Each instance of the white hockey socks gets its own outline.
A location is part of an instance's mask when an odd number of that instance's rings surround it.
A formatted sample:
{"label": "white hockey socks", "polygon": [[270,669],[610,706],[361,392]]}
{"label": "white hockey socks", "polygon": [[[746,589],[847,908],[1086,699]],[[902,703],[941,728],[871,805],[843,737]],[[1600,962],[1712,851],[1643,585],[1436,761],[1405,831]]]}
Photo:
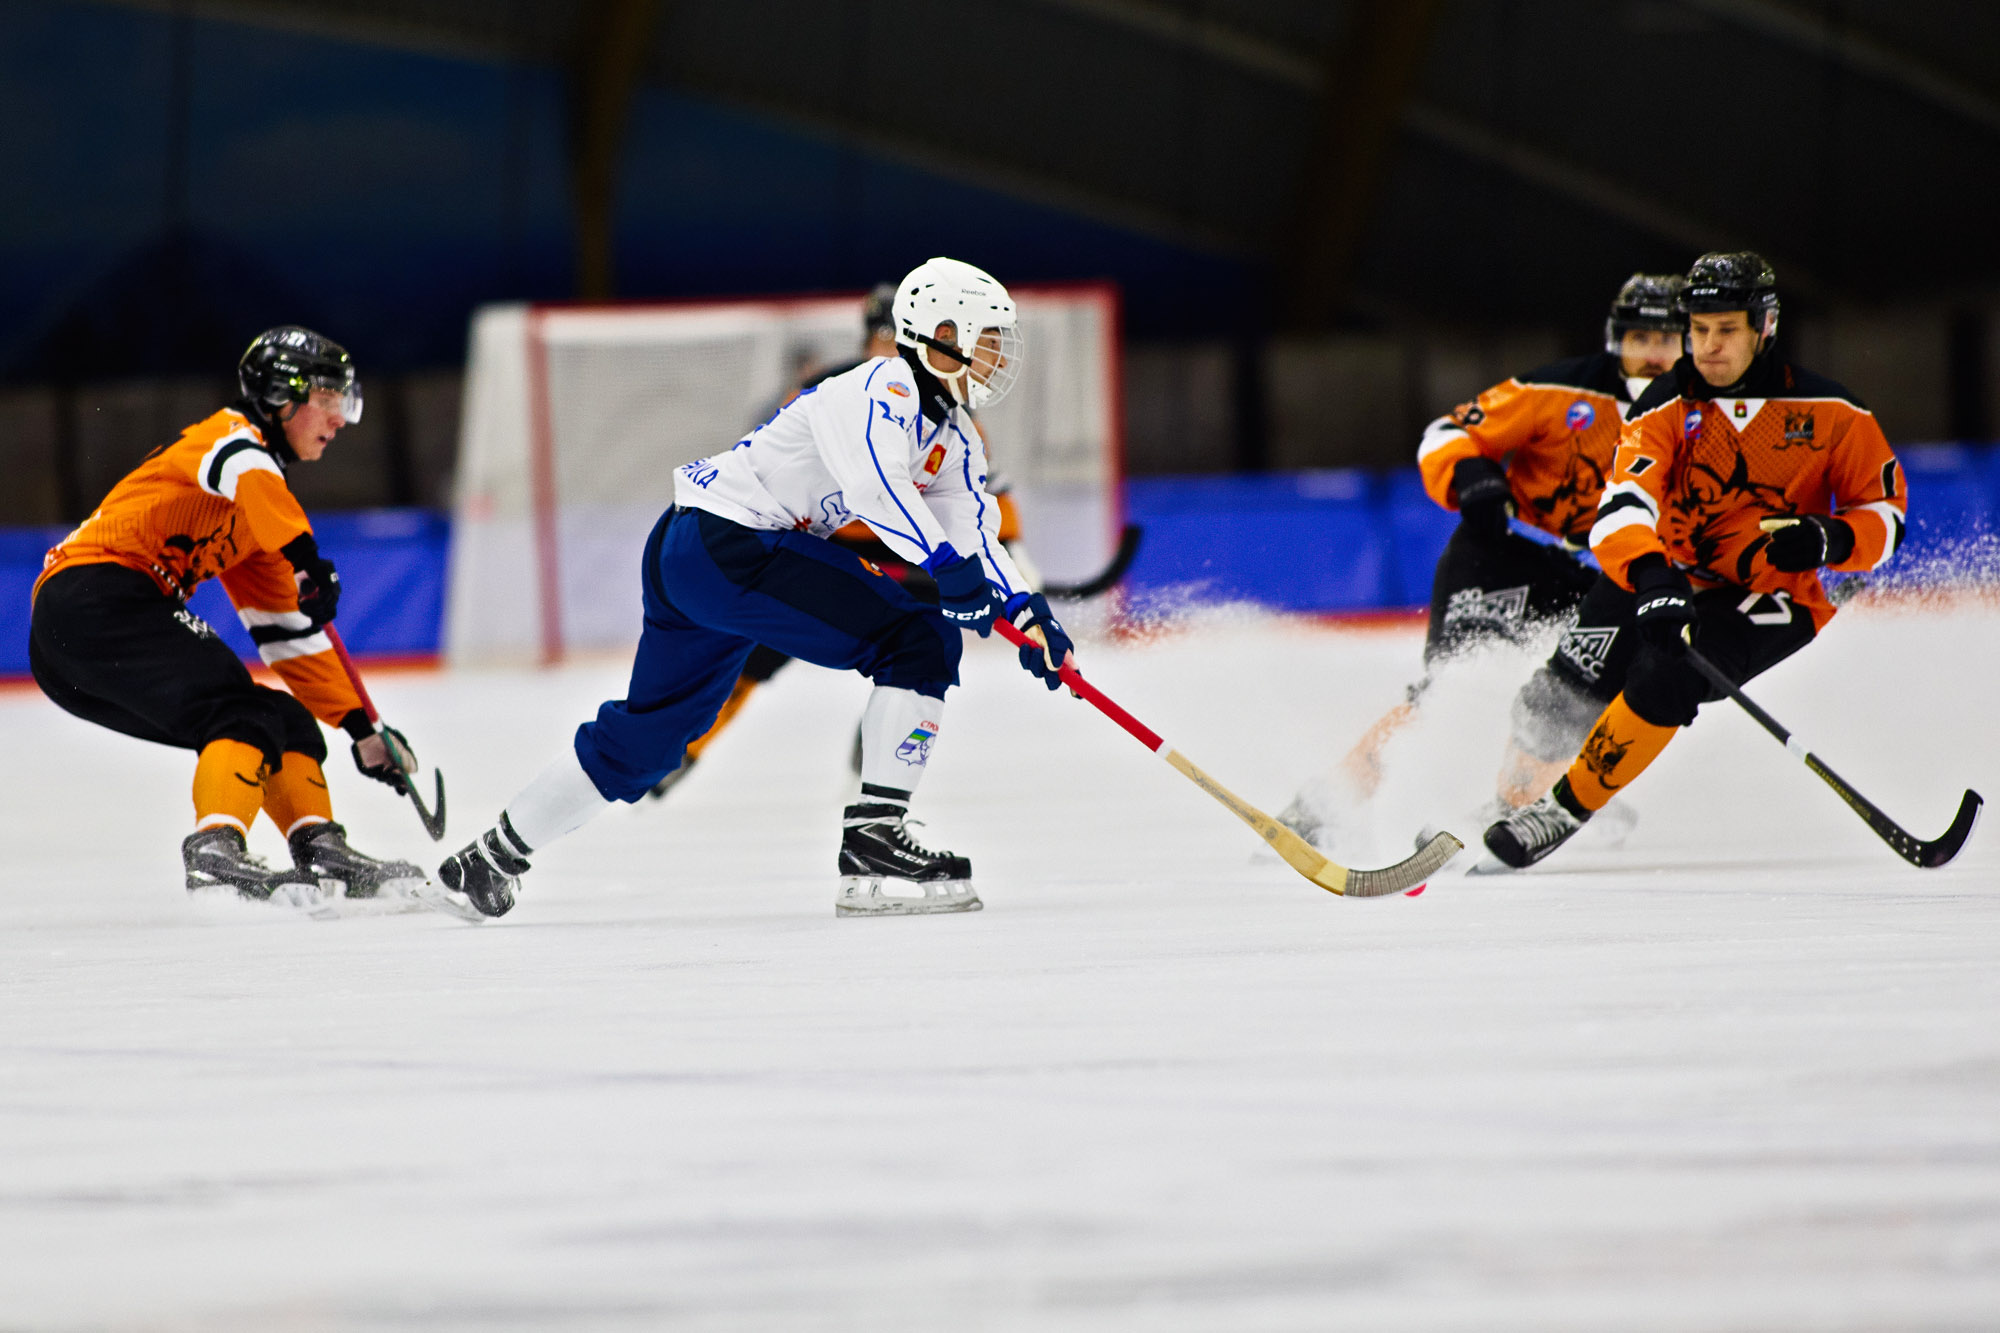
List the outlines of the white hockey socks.
{"label": "white hockey socks", "polygon": [[523,852],[542,849],[559,838],[583,826],[610,806],[582,767],[572,746],[542,771],[526,788],[509,802],[503,814],[504,826],[529,846]]}
{"label": "white hockey socks", "polygon": [[875,686],[861,720],[862,764],[862,801],[890,800],[905,804],[923,776],[942,715],[943,701],[903,688]]}

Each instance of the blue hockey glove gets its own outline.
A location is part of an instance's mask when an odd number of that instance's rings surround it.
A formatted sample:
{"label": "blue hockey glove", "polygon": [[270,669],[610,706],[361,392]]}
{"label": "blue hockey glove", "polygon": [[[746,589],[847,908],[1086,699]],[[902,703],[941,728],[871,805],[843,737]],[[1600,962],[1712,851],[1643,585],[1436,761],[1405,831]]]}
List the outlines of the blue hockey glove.
{"label": "blue hockey glove", "polygon": [[1054,691],[1060,684],[1060,666],[1073,657],[1073,642],[1053,615],[1045,598],[1037,593],[1016,595],[1007,604],[1008,619],[1019,629],[1032,637],[1035,631],[1039,631],[1046,647],[1032,643],[1020,646],[1018,651],[1022,666],[1043,681],[1049,690]]}
{"label": "blue hockey glove", "polygon": [[962,628],[974,630],[983,638],[992,634],[992,621],[1003,609],[999,593],[988,580],[982,561],[977,556],[960,558],[948,543],[934,553],[929,569],[938,589],[940,609],[946,619]]}

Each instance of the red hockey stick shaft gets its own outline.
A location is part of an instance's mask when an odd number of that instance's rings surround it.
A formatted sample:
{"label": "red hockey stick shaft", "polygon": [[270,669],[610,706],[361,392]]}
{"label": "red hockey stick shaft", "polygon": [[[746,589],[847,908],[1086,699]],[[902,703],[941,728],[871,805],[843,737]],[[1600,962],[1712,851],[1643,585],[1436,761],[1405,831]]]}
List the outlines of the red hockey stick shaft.
{"label": "red hockey stick shaft", "polygon": [[[1060,677],[1064,684],[1115,722],[1154,753],[1161,753],[1169,748],[1163,738],[1139,721],[1087,680],[1066,660],[1060,667]],[[1005,618],[995,618],[994,625],[1002,636],[1019,647],[1035,642]]]}
{"label": "red hockey stick shaft", "polygon": [[370,722],[379,725],[380,715],[368,692],[357,668],[337,628],[330,621],[323,628],[343,669],[355,691]]}

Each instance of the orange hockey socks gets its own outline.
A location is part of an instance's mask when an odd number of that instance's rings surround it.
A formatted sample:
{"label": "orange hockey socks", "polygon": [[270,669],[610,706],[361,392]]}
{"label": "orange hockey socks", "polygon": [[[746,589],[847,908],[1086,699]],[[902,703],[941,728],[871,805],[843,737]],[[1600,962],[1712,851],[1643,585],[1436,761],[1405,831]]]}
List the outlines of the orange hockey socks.
{"label": "orange hockey socks", "polygon": [[238,740],[220,739],[211,742],[200,751],[193,786],[193,797],[198,829],[226,823],[246,833],[265,799],[265,767],[262,753],[257,747]]}
{"label": "orange hockey socks", "polygon": [[1374,723],[1342,761],[1342,769],[1362,797],[1372,797],[1379,788],[1384,776],[1382,753],[1388,742],[1416,716],[1416,704],[1405,702],[1397,705]]}
{"label": "orange hockey socks", "polygon": [[1649,766],[1671,740],[1679,728],[1647,722],[1632,711],[1622,692],[1609,704],[1589,734],[1576,760],[1569,767],[1562,781],[1573,803],[1594,813]]}
{"label": "orange hockey socks", "polygon": [[287,836],[302,822],[326,822],[332,819],[330,796],[324,774],[319,763],[303,753],[288,752],[283,755],[282,769],[267,778],[264,786],[263,809],[280,831]]}

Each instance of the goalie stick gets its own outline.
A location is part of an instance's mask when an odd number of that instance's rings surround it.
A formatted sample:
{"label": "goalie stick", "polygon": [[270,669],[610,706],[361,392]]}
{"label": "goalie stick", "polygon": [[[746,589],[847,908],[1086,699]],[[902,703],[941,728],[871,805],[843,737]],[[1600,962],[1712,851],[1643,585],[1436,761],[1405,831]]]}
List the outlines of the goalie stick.
{"label": "goalie stick", "polygon": [[1968,788],[1950,826],[1939,838],[1926,842],[1909,833],[1859,793],[1762,708],[1701,653],[1690,647],[1686,651],[1690,664],[1784,745],[1785,749],[1828,784],[1898,855],[1919,868],[1935,868],[1947,864],[1958,854],[1972,832],[1983,805],[1983,797]]}
{"label": "goalie stick", "polygon": [[[434,798],[435,810],[428,808],[407,774],[402,787],[414,806],[426,831],[433,841],[441,840],[445,831],[446,813],[445,790],[441,771],[434,766],[435,793]],[[333,624],[328,623],[324,627],[340,664],[354,688],[369,721],[379,727],[380,716],[338,631]]]}
{"label": "goalie stick", "polygon": [[[1060,670],[1061,681],[1251,827],[1285,862],[1310,881],[1336,895],[1352,897],[1376,897],[1415,890],[1463,848],[1462,842],[1446,831],[1434,835],[1412,856],[1386,868],[1354,870],[1335,863],[1271,816],[1249,804],[1204,772],[1065,663]],[[993,624],[1002,636],[1019,647],[1035,643],[1008,620],[998,617]]]}
{"label": "goalie stick", "polygon": [[1045,595],[1053,599],[1072,600],[1085,600],[1099,595],[1113,588],[1125,577],[1135,557],[1143,536],[1143,530],[1138,524],[1126,523],[1122,528],[1118,545],[1111,560],[1102,571],[1085,581],[1069,585],[1051,584],[1044,589]]}

